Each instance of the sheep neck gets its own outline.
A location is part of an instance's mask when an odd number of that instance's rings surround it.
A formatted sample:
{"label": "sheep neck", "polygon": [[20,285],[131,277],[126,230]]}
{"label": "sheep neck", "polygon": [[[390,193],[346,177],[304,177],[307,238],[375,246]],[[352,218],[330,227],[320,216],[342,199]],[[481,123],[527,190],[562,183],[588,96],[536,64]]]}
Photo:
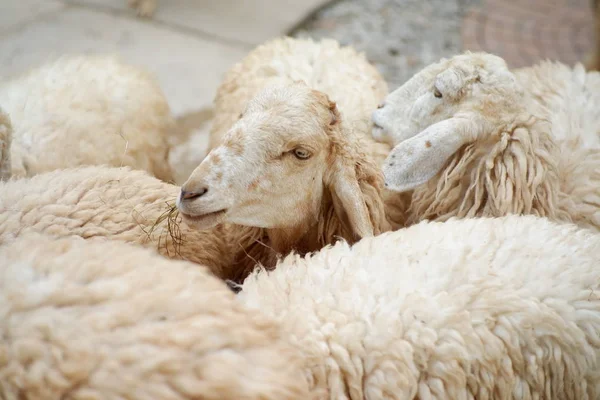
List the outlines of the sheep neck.
{"label": "sheep neck", "polygon": [[310,237],[309,233],[312,229],[306,225],[302,224],[297,226],[289,228],[275,228],[267,229],[266,232],[269,239],[270,245],[277,254],[284,256],[294,251],[302,254],[312,250],[308,240]]}

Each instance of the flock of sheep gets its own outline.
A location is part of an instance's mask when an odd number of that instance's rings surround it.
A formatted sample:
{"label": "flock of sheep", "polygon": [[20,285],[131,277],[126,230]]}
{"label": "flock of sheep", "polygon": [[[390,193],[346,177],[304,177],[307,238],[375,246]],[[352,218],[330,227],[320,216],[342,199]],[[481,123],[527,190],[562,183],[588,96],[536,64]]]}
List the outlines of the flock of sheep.
{"label": "flock of sheep", "polygon": [[108,56],[65,56],[0,85],[0,314],[0,398],[7,399],[521,399],[599,399],[600,390],[600,74],[551,62],[511,71],[500,57],[483,53],[464,53],[428,66],[392,93],[378,71],[359,53],[332,40],[315,41],[285,37],[261,45],[228,71],[216,95],[209,154],[196,166],[176,157],[175,123],[161,89],[148,73]]}

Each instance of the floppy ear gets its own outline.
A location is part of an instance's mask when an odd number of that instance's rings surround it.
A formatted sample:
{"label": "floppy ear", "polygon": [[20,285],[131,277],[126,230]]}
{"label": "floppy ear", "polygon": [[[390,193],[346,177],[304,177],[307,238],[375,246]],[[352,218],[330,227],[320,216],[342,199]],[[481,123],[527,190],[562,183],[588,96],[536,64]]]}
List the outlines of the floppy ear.
{"label": "floppy ear", "polygon": [[[370,215],[353,166],[342,166],[334,173],[330,188],[332,194],[338,198],[343,209],[346,213],[353,231],[359,238],[373,236],[374,230]],[[339,214],[341,210],[335,210]],[[335,208],[336,202],[333,203]]]}
{"label": "floppy ear", "polygon": [[465,118],[451,118],[432,125],[417,135],[400,143],[392,150],[384,163],[383,171],[386,187],[391,190],[398,192],[409,191],[433,178],[442,168],[449,158],[465,144],[471,141],[476,137],[472,134],[472,125]]}

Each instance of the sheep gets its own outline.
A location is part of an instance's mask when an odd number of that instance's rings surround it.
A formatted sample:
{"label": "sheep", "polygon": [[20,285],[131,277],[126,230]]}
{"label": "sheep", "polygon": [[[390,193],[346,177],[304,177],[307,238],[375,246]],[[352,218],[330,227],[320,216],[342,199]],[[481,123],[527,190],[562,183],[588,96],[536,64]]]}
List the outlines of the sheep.
{"label": "sheep", "polygon": [[12,155],[12,175],[18,178],[58,169],[87,165],[127,166],[148,171],[162,180],[171,181],[172,172],[167,160],[170,148],[169,134],[174,127],[174,121],[164,94],[152,75],[141,69],[121,62],[117,57],[108,55],[70,55],[60,57],[14,78],[0,86],[0,105],[10,116],[13,128]]}
{"label": "sheep", "polygon": [[310,399],[306,383],[301,374],[301,356],[288,342],[281,329],[272,319],[251,311],[239,304],[224,283],[209,275],[205,269],[192,263],[164,259],[153,251],[124,243],[83,240],[77,237],[63,238],[32,234],[0,247],[0,397],[8,400],[29,398],[42,400],[61,399],[215,399]]}
{"label": "sheep", "polygon": [[8,180],[12,175],[10,149],[11,151],[12,133],[12,125],[9,116],[0,107],[0,182]]}
{"label": "sheep", "polygon": [[304,369],[312,389],[326,390],[330,399],[578,399],[597,399],[600,395],[600,234],[568,224],[557,223],[541,217],[512,215],[496,218],[449,219],[446,223],[425,221],[410,227],[364,239],[352,246],[341,242],[308,256],[291,255],[280,262],[274,271],[256,270],[245,280],[238,295],[240,303],[274,318],[283,326],[291,340],[305,355]]}
{"label": "sheep", "polygon": [[[324,39],[320,41],[287,37],[278,37],[257,47],[242,60],[227,71],[215,97],[215,115],[210,132],[209,150],[219,146],[228,131],[240,117],[249,101],[266,87],[273,85],[291,84],[297,81],[302,81],[312,88],[326,94],[335,103],[347,127],[362,133],[370,140],[370,116],[372,111],[384,98],[388,92],[387,83],[377,69],[367,61],[363,53],[359,53],[351,46],[343,47],[336,41],[331,39]],[[389,146],[373,143],[372,150],[375,154],[381,155],[381,163],[390,151]]]}
{"label": "sheep", "polygon": [[209,267],[216,276],[226,279],[231,274],[232,256],[230,250],[230,242],[243,248],[243,231],[229,232],[226,226],[218,226],[208,231],[199,231],[177,215],[174,204],[179,192],[179,187],[163,182],[144,171],[124,167],[89,166],[48,172],[28,178],[14,179],[0,184],[0,245],[28,233],[42,233],[58,237],[77,236],[84,238],[100,238],[131,243],[155,249],[165,257],[186,260]]}
{"label": "sheep", "polygon": [[127,0],[128,5],[135,10],[139,16],[144,17],[152,17],[154,14],[157,7],[157,0]]}
{"label": "sheep", "polygon": [[[530,214],[547,217],[557,221],[574,222],[581,226],[597,230],[600,226],[600,154],[592,136],[597,135],[595,113],[587,116],[577,115],[577,109],[562,116],[561,112],[544,106],[526,89],[527,81],[522,82],[508,69],[504,60],[491,54],[467,52],[428,66],[387,97],[383,105],[372,113],[374,138],[395,145],[383,167],[386,185],[389,190],[411,194],[411,199],[405,216],[407,225],[426,219],[443,221],[451,217],[500,216],[511,214]],[[580,102],[591,96],[589,88],[579,84],[572,84],[572,92],[564,95],[567,102],[578,96]],[[594,129],[594,134],[580,133],[579,129]],[[583,127],[579,120],[591,118]],[[576,82],[579,72],[575,71],[572,79]],[[564,117],[562,124],[553,120]]]}
{"label": "sheep", "polygon": [[[257,241],[250,254],[265,267],[274,266],[278,255],[285,255],[293,250],[302,253],[315,251],[341,237],[351,242],[389,230],[390,225],[385,213],[383,197],[383,175],[380,168],[365,150],[366,140],[361,133],[348,129],[335,104],[324,94],[301,82],[268,86],[249,102],[242,118],[238,120],[224,138],[223,144],[212,150],[182,186],[177,205],[183,220],[199,229],[209,229],[220,224],[230,224],[253,227]],[[235,281],[244,280],[241,275]]]}

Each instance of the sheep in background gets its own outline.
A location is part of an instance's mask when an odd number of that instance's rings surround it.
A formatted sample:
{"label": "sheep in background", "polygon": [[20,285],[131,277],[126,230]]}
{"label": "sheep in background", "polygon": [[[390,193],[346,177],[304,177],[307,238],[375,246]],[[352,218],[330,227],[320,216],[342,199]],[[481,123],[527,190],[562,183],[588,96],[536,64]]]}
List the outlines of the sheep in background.
{"label": "sheep in background", "polygon": [[305,372],[313,389],[325,389],[331,399],[485,399],[498,398],[582,400],[600,398],[600,235],[591,231],[533,216],[509,216],[500,218],[451,219],[443,223],[426,221],[401,230],[363,239],[351,247],[342,241],[305,258],[292,254],[280,262],[274,271],[256,271],[246,279],[238,296],[242,303],[274,318],[285,328],[291,340],[305,356]]}
{"label": "sheep in background", "polygon": [[59,239],[38,235],[28,235],[0,248],[0,397],[7,400],[28,398],[42,400],[67,399],[167,399],[171,400],[214,399],[274,399],[310,399],[306,382],[302,377],[301,356],[287,341],[280,328],[271,320],[240,305],[225,284],[212,277],[200,266],[186,262],[167,260],[151,251],[122,243],[87,241],[74,237]]}
{"label": "sheep in background", "polygon": [[0,107],[0,182],[8,180],[12,175],[11,154],[10,156],[12,137],[12,125],[9,117]]}
{"label": "sheep in background", "polygon": [[[597,126],[595,114],[586,116],[569,113],[561,124],[555,120],[560,114],[555,110],[544,108],[506,66],[505,61],[494,55],[468,52],[427,67],[387,97],[383,106],[373,113],[374,138],[396,145],[383,166],[386,184],[390,190],[413,193],[406,216],[408,225],[426,219],[445,220],[451,217],[500,216],[513,213],[544,216],[559,221],[573,221],[581,226],[599,229],[600,222],[600,148],[592,146],[594,133],[584,133],[579,130]],[[591,96],[588,88],[579,85],[579,93],[568,96]],[[577,120],[594,118],[583,125]]]}
{"label": "sheep in background", "polygon": [[[388,93],[387,83],[375,67],[368,62],[363,53],[359,53],[352,47],[342,47],[337,41],[330,39],[318,40],[281,37],[269,41],[257,47],[242,60],[227,71],[215,97],[215,116],[210,134],[209,150],[220,144],[228,131],[241,116],[248,102],[267,86],[291,84],[297,81],[302,81],[312,88],[325,94],[335,103],[348,128],[361,133],[370,140],[371,113]],[[372,152],[380,157],[382,163],[391,148],[382,144],[371,143]]]}
{"label": "sheep in background", "polygon": [[87,165],[129,166],[147,171],[165,181],[173,179],[168,160],[170,145],[170,135],[174,125],[169,106],[154,77],[143,70],[123,63],[113,56],[81,56],[64,56],[30,71],[0,86],[0,105],[10,116],[13,128],[12,155],[12,174],[16,177],[30,176],[52,170]]}
{"label": "sheep in background", "polygon": [[383,174],[368,153],[368,141],[361,133],[347,128],[334,103],[325,95],[302,83],[288,85],[276,85],[267,87],[249,102],[242,118],[238,120],[224,138],[222,145],[213,149],[182,187],[178,202],[178,208],[184,220],[200,229],[208,229],[220,223],[244,225],[254,228],[256,244],[248,253],[269,268],[275,265],[277,254],[287,254],[293,250],[302,253],[315,251],[341,238],[351,242],[389,230],[390,226],[385,213],[383,198]]}
{"label": "sheep in background", "polygon": [[113,168],[102,166],[90,166],[48,172],[29,178],[11,180],[0,184],[0,245],[14,238],[33,232],[48,234],[58,237],[77,236],[88,239],[96,238],[133,243],[152,248],[167,257],[185,260],[208,266],[216,276],[226,279],[234,272],[230,271],[233,260],[229,246],[243,247],[243,229],[230,233],[223,225],[207,231],[200,231],[177,215],[174,205],[180,188],[161,181],[149,175],[145,171],[133,170],[127,167]]}

